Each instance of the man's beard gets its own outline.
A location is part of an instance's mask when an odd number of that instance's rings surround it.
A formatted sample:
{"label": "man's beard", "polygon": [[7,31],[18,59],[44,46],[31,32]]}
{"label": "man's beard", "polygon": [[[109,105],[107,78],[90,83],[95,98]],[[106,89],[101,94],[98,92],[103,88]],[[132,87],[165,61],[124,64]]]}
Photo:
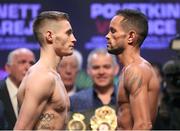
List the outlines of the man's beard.
{"label": "man's beard", "polygon": [[117,55],[121,54],[124,50],[124,48],[120,47],[118,48],[112,49],[108,49],[108,52],[111,54]]}

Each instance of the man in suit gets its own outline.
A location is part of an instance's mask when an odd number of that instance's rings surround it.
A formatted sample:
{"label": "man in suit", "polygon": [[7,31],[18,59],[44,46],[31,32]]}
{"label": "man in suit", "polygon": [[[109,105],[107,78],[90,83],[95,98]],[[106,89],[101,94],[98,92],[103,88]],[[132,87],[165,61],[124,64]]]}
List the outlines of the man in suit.
{"label": "man in suit", "polygon": [[0,130],[5,130],[7,127],[7,122],[4,115],[4,106],[1,100],[0,101]]}
{"label": "man in suit", "polygon": [[8,125],[7,129],[13,129],[13,128],[15,124],[18,113],[17,97],[16,96],[18,88],[29,67],[35,63],[35,58],[34,54],[31,50],[24,48],[18,48],[9,53],[7,60],[7,62],[5,65],[5,69],[8,73],[8,77],[7,77],[3,80],[0,81],[0,99],[4,105],[5,114],[4,114],[7,121]]}

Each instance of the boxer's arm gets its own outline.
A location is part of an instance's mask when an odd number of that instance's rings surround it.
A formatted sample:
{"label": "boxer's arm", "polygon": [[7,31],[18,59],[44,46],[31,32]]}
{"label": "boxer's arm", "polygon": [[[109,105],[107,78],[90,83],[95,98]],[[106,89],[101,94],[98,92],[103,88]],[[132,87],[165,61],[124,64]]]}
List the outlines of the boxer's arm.
{"label": "boxer's arm", "polygon": [[134,66],[132,66],[126,70],[125,77],[125,86],[129,93],[130,106],[133,119],[134,123],[133,126],[133,130],[138,130],[145,129],[147,130],[152,128],[150,113],[150,108],[148,94],[147,84],[148,84],[144,78],[146,77],[143,73],[141,68]]}
{"label": "boxer's arm", "polygon": [[33,76],[27,80],[25,84],[26,88],[25,95],[22,103],[17,121],[14,128],[15,130],[18,129],[33,129],[39,118],[44,108],[47,103],[48,99],[51,95],[52,91],[52,86],[53,82],[52,77],[51,77],[47,75],[42,75],[41,73],[41,76]]}

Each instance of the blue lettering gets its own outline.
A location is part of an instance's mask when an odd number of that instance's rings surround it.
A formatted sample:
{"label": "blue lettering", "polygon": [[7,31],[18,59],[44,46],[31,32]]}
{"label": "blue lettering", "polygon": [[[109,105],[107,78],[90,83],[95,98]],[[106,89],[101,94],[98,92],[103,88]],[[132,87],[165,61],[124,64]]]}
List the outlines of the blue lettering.
{"label": "blue lettering", "polygon": [[3,35],[6,34],[12,35],[13,33],[13,29],[12,31],[13,27],[13,23],[9,20],[4,20],[6,21],[3,21],[1,25],[2,25],[1,30],[3,32],[1,32]]}
{"label": "blue lettering", "polygon": [[1,22],[0,25],[0,35],[11,35],[24,36],[24,35],[28,36],[33,34],[32,29],[32,23],[34,22],[30,21],[27,25],[29,26],[25,26],[25,21],[23,20],[19,20],[13,21],[9,20],[5,20]]}
{"label": "blue lettering", "polygon": [[14,19],[18,19],[19,16],[18,11],[18,5],[16,4],[10,4],[9,7],[8,11],[9,13],[8,12],[9,18]]}
{"label": "blue lettering", "polygon": [[20,10],[21,8],[21,17],[22,19],[26,19],[27,17],[27,12],[30,5],[31,4],[21,4],[22,5],[19,5]]}
{"label": "blue lettering", "polygon": [[160,5],[158,4],[150,4],[148,7],[148,14],[149,18],[158,18],[160,15]]}
{"label": "blue lettering", "polygon": [[23,33],[24,21],[20,20],[18,20],[14,22],[14,34],[19,35],[23,35],[24,31]]}
{"label": "blue lettering", "polygon": [[165,13],[167,18],[180,18],[180,4],[167,4],[167,8],[165,8],[164,13]]}
{"label": "blue lettering", "polygon": [[101,4],[95,3],[93,4],[92,4],[90,8],[91,8],[90,13],[91,18],[95,19],[96,18],[99,16],[103,16],[104,18],[108,18],[108,19],[113,17],[116,13],[116,11],[120,9],[120,5],[118,4],[110,4],[112,3],[108,4],[103,4],[105,5]]}
{"label": "blue lettering", "polygon": [[[41,5],[39,4],[0,4],[0,18],[3,19],[25,19],[30,18],[28,19],[32,18],[32,19],[36,17],[38,15],[40,8],[41,10]],[[27,17],[28,12],[31,13],[31,16]]]}
{"label": "blue lettering", "polygon": [[8,11],[7,10],[7,5],[6,4],[2,5],[0,3],[0,17],[1,19],[6,18],[7,18]]}
{"label": "blue lettering", "polygon": [[126,8],[139,10],[144,13],[150,18],[180,18],[180,4],[178,3],[153,3],[155,4],[149,3],[125,3],[121,4],[117,3],[108,3],[104,4],[96,3],[92,3],[90,9],[90,15],[93,20],[99,16],[103,16],[103,17],[108,19],[113,17],[117,11],[117,10]]}
{"label": "blue lettering", "polygon": [[31,6],[32,14],[32,18],[34,18],[38,15],[40,8],[41,10],[41,5],[39,4],[32,4]]}
{"label": "blue lettering", "polygon": [[33,33],[32,29],[33,25],[33,20],[29,22],[29,26],[25,28],[24,29],[24,34],[28,36],[32,35]]}
{"label": "blue lettering", "polygon": [[121,9],[120,8],[119,4],[113,4],[115,5],[111,4],[105,4],[103,8],[102,7],[103,15],[105,18],[111,18],[116,14],[117,10]]}
{"label": "blue lettering", "polygon": [[95,18],[100,15],[101,15],[101,11],[102,5],[100,4],[95,3],[93,4],[92,4],[90,8],[92,8],[90,10],[90,14],[91,18]]}
{"label": "blue lettering", "polygon": [[164,20],[158,19],[160,20],[149,20],[149,34],[152,35],[152,34],[155,35],[175,35],[176,33],[176,21],[174,20],[169,19],[171,20]]}

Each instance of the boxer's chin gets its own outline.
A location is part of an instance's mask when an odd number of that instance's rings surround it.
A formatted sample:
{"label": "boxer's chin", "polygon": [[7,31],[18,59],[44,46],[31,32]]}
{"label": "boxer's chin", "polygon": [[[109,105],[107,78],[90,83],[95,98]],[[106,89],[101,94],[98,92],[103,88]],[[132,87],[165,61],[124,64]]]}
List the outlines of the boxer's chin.
{"label": "boxer's chin", "polygon": [[108,52],[111,54],[117,55],[121,54],[124,50],[124,48],[118,48],[114,49],[108,49]]}

